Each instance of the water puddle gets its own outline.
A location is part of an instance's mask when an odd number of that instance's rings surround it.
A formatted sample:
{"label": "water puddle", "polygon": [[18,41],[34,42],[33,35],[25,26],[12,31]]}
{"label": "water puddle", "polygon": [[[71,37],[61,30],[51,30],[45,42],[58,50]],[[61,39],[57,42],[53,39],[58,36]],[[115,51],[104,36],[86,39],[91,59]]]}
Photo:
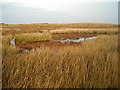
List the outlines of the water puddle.
{"label": "water puddle", "polygon": [[86,40],[95,39],[97,37],[93,36],[95,37],[82,38],[76,39],[69,39],[63,40],[59,40],[59,42],[64,43],[70,43],[71,42],[78,43]]}
{"label": "water puddle", "polygon": [[[90,40],[90,39],[95,39],[96,37],[94,36],[93,37],[88,37],[88,38],[78,38],[78,39],[53,40],[58,42],[61,42],[61,43],[70,43],[70,42],[79,43],[79,42],[82,42],[87,40]],[[30,51],[32,51],[32,49],[24,49],[24,50],[22,50],[23,53],[29,53]],[[34,49],[33,50],[34,50]]]}
{"label": "water puddle", "polygon": [[28,53],[32,50],[25,49],[21,52],[26,53]]}

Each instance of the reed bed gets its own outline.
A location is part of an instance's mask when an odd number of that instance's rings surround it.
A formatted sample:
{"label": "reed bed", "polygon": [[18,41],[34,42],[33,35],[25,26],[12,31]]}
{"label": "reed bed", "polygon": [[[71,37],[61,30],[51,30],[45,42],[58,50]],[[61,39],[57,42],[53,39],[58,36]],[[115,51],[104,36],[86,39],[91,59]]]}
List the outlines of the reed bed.
{"label": "reed bed", "polygon": [[118,86],[118,43],[118,39],[117,35],[102,35],[97,37],[97,38],[92,40],[86,41],[81,45],[75,46],[74,45],[70,46],[62,47],[58,49],[59,48],[54,48],[42,47],[32,51],[28,53],[19,54],[13,57],[5,58],[3,60],[3,74],[2,72],[3,78],[3,87],[6,88],[117,88]]}

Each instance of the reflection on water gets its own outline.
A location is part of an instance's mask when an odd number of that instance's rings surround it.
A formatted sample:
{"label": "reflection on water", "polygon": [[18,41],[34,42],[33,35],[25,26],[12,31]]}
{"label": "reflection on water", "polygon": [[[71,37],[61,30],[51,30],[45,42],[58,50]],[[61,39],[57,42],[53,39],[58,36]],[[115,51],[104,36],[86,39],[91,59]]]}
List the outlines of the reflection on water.
{"label": "reflection on water", "polygon": [[87,37],[89,38],[84,38],[74,39],[70,39],[62,40],[58,40],[62,43],[68,43],[73,42],[78,43],[86,40],[95,39],[97,37]]}
{"label": "reflection on water", "polygon": [[[56,41],[63,43],[70,43],[71,42],[78,43],[86,40],[95,39],[97,37],[93,36],[95,37],[82,38],[76,39],[72,39],[60,40],[53,40]],[[25,49],[21,52],[28,53],[32,50],[28,49]]]}
{"label": "reflection on water", "polygon": [[29,53],[31,51],[27,49],[24,49],[23,52],[25,53]]}

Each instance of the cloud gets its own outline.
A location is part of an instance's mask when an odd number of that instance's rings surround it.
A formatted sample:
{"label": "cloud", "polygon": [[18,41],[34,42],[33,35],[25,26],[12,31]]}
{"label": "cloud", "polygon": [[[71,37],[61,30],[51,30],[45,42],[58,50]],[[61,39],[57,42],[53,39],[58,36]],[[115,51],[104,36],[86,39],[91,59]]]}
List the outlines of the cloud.
{"label": "cloud", "polygon": [[106,0],[108,1],[102,0],[4,0],[2,1],[3,3],[10,2],[20,4],[21,6],[34,8],[38,8],[48,11],[53,11],[62,10],[66,8],[68,8],[76,4],[83,2],[114,2],[112,1],[116,2],[114,1],[118,2],[120,0]]}
{"label": "cloud", "polygon": [[38,8],[49,11],[55,11],[63,9],[62,7],[70,6],[71,4],[75,4],[81,2],[78,0],[7,0],[3,1],[4,3],[7,2],[11,2],[19,4],[25,7],[36,8]]}
{"label": "cloud", "polygon": [[41,23],[73,23],[88,22],[105,23],[116,23],[118,22],[117,19],[118,12],[117,7],[118,4],[116,3],[84,3],[70,4],[72,5],[63,6],[62,9],[52,11],[46,10],[40,8],[24,7],[19,3],[8,2],[3,5],[3,21],[6,23],[38,23],[36,22]]}

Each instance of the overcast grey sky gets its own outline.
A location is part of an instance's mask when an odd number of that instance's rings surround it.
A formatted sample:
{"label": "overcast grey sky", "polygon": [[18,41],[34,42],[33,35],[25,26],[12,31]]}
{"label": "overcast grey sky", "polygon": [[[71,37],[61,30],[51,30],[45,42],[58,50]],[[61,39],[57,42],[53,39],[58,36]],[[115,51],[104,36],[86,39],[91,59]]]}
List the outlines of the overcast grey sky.
{"label": "overcast grey sky", "polygon": [[[91,1],[85,0],[83,3],[81,0],[5,0],[0,3],[0,7],[2,12],[0,12],[1,17],[2,21],[1,22],[12,24],[32,23],[110,23],[117,24],[118,22],[118,0],[107,0],[110,2],[105,2],[97,0]],[[112,2],[112,1],[116,1],[117,2]]]}

